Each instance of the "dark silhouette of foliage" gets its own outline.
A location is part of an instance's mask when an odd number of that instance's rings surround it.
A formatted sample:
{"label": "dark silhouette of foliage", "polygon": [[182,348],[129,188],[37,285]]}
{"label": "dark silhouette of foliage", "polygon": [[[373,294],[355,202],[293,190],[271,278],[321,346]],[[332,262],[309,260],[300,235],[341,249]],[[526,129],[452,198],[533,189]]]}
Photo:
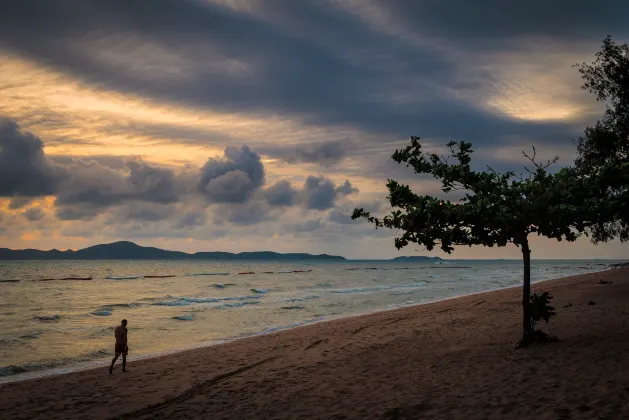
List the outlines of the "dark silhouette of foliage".
{"label": "dark silhouette of foliage", "polygon": [[[531,324],[532,337],[530,341],[540,342],[557,340],[556,337],[547,334],[539,330],[535,329],[536,324],[542,321],[542,320],[549,324],[550,319],[556,315],[555,308],[550,305],[550,300],[552,300],[552,296],[547,292],[541,293],[543,294],[534,293],[530,296],[531,314],[530,322]],[[518,345],[521,346],[522,342]]]}
{"label": "dark silhouette of foliage", "polygon": [[[389,201],[394,210],[383,218],[374,217],[363,209],[354,209],[352,219],[365,218],[376,226],[398,230],[400,234],[394,241],[398,250],[412,243],[423,245],[429,251],[437,247],[450,254],[456,245],[505,246],[511,242],[522,250],[524,268],[522,301],[523,309],[523,335],[520,345],[525,346],[537,340],[541,335],[534,333],[533,310],[530,293],[530,251],[528,236],[532,234],[560,240],[574,241],[582,233],[590,234],[595,243],[617,237],[624,241],[629,240],[629,139],[629,79],[628,68],[629,47],[615,45],[608,36],[593,64],[577,66],[586,81],[584,88],[596,93],[599,100],[608,102],[608,107],[601,121],[585,130],[585,136],[577,141],[578,156],[574,167],[566,167],[553,174],[547,170],[558,158],[542,164],[535,160],[535,148],[532,157],[523,152],[533,165],[522,176],[512,172],[499,173],[489,167],[484,171],[476,171],[471,168],[472,144],[464,142],[448,142],[449,156],[443,156],[423,151],[418,137],[411,137],[410,145],[394,153],[392,157],[397,163],[404,163],[418,174],[428,174],[441,181],[443,192],[463,191],[466,197],[455,203],[442,198],[415,194],[409,186],[388,179]],[[540,312],[551,317],[550,312]]]}
{"label": "dark silhouette of foliage", "polygon": [[547,323],[549,323],[550,319],[556,315],[555,308],[550,305],[550,301],[552,300],[552,296],[547,292],[543,292],[542,294],[534,293],[530,296],[531,306],[531,319],[532,329],[534,329],[536,324],[543,320]]}
{"label": "dark silhouette of foliage", "polygon": [[594,63],[576,65],[585,82],[582,88],[595,94],[597,100],[606,103],[606,109],[602,118],[592,127],[586,127],[584,134],[577,142],[578,155],[575,164],[579,172],[578,176],[596,179],[597,189],[589,192],[600,197],[605,196],[609,198],[587,231],[595,243],[608,241],[615,238],[625,241],[629,241],[629,44],[617,45],[609,35],[603,42],[602,49],[597,53]]}
{"label": "dark silhouette of foliage", "polygon": [[458,245],[506,246],[510,242],[521,248],[524,263],[523,306],[523,329],[522,346],[535,341],[531,321],[530,282],[530,251],[528,238],[530,234],[574,242],[584,228],[582,221],[582,209],[578,202],[581,193],[578,189],[588,182],[574,176],[568,169],[551,174],[547,169],[557,158],[543,164],[536,162],[535,155],[524,154],[533,164],[533,168],[526,168],[526,174],[517,176],[514,172],[499,173],[489,167],[486,171],[474,171],[471,167],[472,144],[464,142],[447,144],[450,154],[446,156],[423,152],[419,137],[411,137],[411,144],[404,149],[395,151],[392,157],[396,162],[412,167],[417,174],[428,174],[441,181],[444,194],[459,189],[466,194],[458,203],[436,197],[414,194],[409,187],[392,180],[388,180],[389,200],[395,211],[381,219],[373,216],[362,209],[355,209],[352,218],[365,218],[376,226],[400,230],[400,235],[394,240],[398,250],[412,243],[418,243],[431,250],[438,246],[448,254]]}

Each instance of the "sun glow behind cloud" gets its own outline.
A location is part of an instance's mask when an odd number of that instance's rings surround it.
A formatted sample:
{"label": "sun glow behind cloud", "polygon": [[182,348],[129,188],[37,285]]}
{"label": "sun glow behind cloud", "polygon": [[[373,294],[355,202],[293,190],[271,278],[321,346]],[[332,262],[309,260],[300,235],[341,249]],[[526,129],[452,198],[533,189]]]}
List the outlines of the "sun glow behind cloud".
{"label": "sun glow behind cloud", "polygon": [[[0,111],[3,115],[20,121],[22,125],[46,140],[48,153],[66,155],[140,155],[162,163],[189,161],[199,164],[208,156],[220,155],[226,143],[244,143],[253,144],[271,141],[278,145],[340,138],[360,138],[361,132],[357,128],[339,126],[323,127],[313,127],[296,120],[271,113],[267,115],[254,115],[243,113],[227,113],[163,102],[151,99],[91,87],[54,70],[15,56],[9,56],[0,66]],[[164,135],[154,132],[143,134],[143,128],[148,125],[164,126]],[[176,136],[178,128],[193,133],[193,138]]]}

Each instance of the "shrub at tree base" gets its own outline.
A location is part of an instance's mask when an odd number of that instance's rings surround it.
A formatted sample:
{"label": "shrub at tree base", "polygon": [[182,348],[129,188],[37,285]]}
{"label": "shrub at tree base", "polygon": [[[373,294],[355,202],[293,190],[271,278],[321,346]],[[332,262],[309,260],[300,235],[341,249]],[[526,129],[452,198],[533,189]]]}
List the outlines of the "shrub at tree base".
{"label": "shrub at tree base", "polygon": [[544,341],[557,341],[556,337],[548,335],[540,330],[536,330],[534,326],[543,320],[548,324],[552,317],[556,316],[555,308],[549,304],[553,297],[547,292],[541,293],[543,294],[534,293],[530,296],[531,316],[530,321],[531,325],[531,329],[533,332],[533,338],[535,342]]}

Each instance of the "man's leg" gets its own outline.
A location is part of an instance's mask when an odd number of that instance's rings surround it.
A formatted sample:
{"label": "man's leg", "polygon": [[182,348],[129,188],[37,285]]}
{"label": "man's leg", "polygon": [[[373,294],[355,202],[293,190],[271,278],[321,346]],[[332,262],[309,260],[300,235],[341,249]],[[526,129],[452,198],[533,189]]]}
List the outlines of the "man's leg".
{"label": "man's leg", "polygon": [[117,352],[112,360],[112,361],[111,365],[109,369],[110,374],[114,373],[113,372],[113,368],[115,363],[119,356],[119,352],[118,354]]}
{"label": "man's leg", "polygon": [[122,364],[123,368],[122,371],[125,372],[126,372],[126,359],[127,355],[128,354],[124,353],[122,355]]}

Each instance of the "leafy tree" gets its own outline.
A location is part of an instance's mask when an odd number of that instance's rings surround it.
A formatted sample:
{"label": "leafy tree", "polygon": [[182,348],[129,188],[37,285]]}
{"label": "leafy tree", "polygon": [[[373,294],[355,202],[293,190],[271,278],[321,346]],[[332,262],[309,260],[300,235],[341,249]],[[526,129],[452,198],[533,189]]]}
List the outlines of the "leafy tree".
{"label": "leafy tree", "polygon": [[530,295],[530,256],[529,235],[533,234],[559,240],[575,241],[584,227],[582,220],[581,189],[590,181],[575,176],[569,168],[552,174],[547,169],[557,158],[544,164],[537,163],[534,156],[525,155],[535,165],[530,169],[526,167],[526,174],[517,176],[514,172],[499,173],[490,168],[485,171],[474,171],[471,167],[472,144],[464,142],[451,142],[447,144],[450,152],[449,157],[423,151],[418,137],[412,137],[410,145],[401,150],[396,150],[392,157],[398,163],[404,163],[418,174],[428,174],[441,181],[443,193],[448,193],[454,190],[462,190],[466,195],[457,203],[441,198],[413,193],[410,187],[392,180],[388,180],[389,200],[394,210],[382,219],[373,216],[363,209],[355,209],[352,218],[364,218],[378,227],[397,229],[402,233],[395,239],[395,246],[399,249],[411,243],[421,244],[429,251],[438,246],[447,253],[451,253],[456,245],[505,246],[511,242],[521,249],[524,266],[522,298],[523,314],[523,335],[519,345],[526,346],[536,339],[533,329]]}
{"label": "leafy tree", "polygon": [[609,35],[605,40],[593,63],[576,65],[585,82],[582,88],[595,94],[597,100],[606,103],[606,109],[602,118],[594,126],[586,128],[584,134],[577,142],[578,155],[575,164],[578,171],[575,175],[592,180],[595,189],[583,191],[593,199],[605,197],[605,202],[600,205],[596,214],[590,214],[587,232],[591,234],[593,242],[605,242],[617,237],[622,241],[629,241],[629,44],[617,45]]}
{"label": "leafy tree", "polygon": [[526,345],[535,340],[533,329],[535,315],[531,306],[530,285],[530,258],[529,235],[534,234],[560,240],[574,241],[582,233],[590,234],[594,243],[618,238],[622,241],[629,241],[629,45],[616,45],[608,36],[592,64],[582,64],[577,66],[585,81],[583,88],[596,94],[597,100],[606,102],[607,108],[602,119],[593,127],[587,127],[583,136],[577,142],[578,156],[573,167],[566,167],[555,173],[546,170],[557,158],[542,165],[527,155],[535,167],[524,176],[511,172],[499,173],[490,168],[485,171],[473,171],[470,166],[472,150],[470,143],[447,143],[451,154],[446,157],[424,152],[417,137],[412,137],[410,145],[394,153],[392,159],[413,168],[417,174],[428,174],[441,181],[443,191],[464,190],[466,196],[457,203],[435,197],[414,194],[408,185],[403,185],[393,180],[388,180],[389,200],[394,211],[380,220],[362,209],[355,209],[352,218],[365,218],[376,226],[400,230],[402,234],[394,240],[398,250],[413,242],[423,245],[430,251],[437,246],[449,254],[456,245],[504,246],[511,242],[521,249],[524,263],[523,296],[523,335],[520,345]]}

